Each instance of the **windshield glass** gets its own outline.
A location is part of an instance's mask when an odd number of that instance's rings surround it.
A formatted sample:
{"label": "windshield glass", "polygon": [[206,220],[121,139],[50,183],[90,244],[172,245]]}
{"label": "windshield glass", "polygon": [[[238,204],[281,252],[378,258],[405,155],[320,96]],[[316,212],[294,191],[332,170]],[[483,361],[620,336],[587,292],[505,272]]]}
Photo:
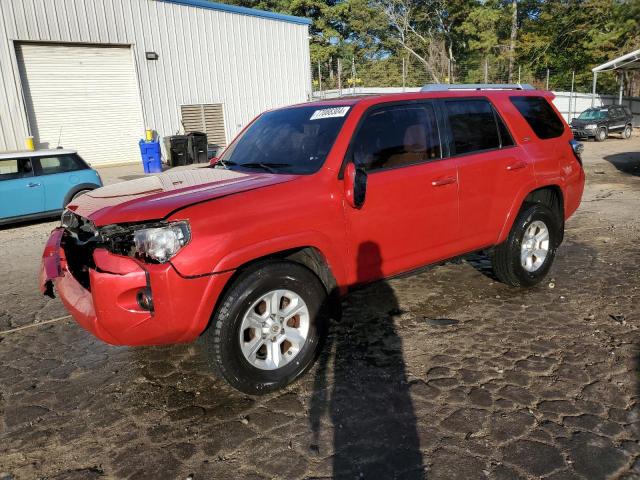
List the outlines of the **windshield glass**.
{"label": "windshield glass", "polygon": [[583,120],[598,120],[606,118],[606,113],[605,111],[588,109],[583,112],[579,115],[578,119]]}
{"label": "windshield glass", "polygon": [[275,173],[309,174],[318,170],[324,162],[350,109],[350,106],[310,106],[282,109],[264,113],[247,128],[242,134],[224,153],[217,165],[232,169],[255,169]]}

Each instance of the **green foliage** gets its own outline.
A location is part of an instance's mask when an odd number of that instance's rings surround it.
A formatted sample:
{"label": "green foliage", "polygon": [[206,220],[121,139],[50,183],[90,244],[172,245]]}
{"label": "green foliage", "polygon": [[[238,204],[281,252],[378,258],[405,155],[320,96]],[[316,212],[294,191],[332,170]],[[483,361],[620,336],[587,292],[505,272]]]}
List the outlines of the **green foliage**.
{"label": "green foliage", "polygon": [[[403,57],[405,62],[404,82],[407,86],[418,85],[430,81],[421,65],[398,40],[398,31],[385,13],[385,8],[391,5],[408,7],[411,14],[409,25],[420,35],[407,40],[407,45],[425,58],[435,58],[425,45],[437,46],[450,64],[456,82],[483,82],[486,68],[490,81],[507,81],[512,14],[512,0],[222,0],[228,3],[312,18],[310,46],[314,80],[318,84],[318,65],[322,76],[323,88],[335,88],[339,83],[345,88],[353,82],[365,86],[401,86],[403,79]],[[515,68],[520,70],[521,79],[543,86],[548,68],[550,73],[550,88],[569,89],[573,70],[578,90],[589,91],[592,79],[591,68],[640,47],[640,0],[518,0],[518,30],[515,53]],[[618,79],[612,74],[600,74],[599,91],[615,92]],[[338,59],[341,60],[341,75],[338,83]],[[356,76],[352,71],[352,61],[356,66]]]}

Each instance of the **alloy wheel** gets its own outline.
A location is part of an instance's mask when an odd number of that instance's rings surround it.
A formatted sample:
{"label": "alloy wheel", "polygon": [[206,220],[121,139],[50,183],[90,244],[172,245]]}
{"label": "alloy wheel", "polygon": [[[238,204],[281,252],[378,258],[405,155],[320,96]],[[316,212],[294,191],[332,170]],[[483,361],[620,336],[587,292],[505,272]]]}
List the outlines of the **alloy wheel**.
{"label": "alloy wheel", "polygon": [[263,295],[244,313],[239,332],[239,339],[241,350],[245,359],[253,366],[262,370],[274,370],[282,367],[292,361],[299,354],[306,342],[309,332],[310,316],[308,307],[302,298],[293,291],[281,289],[271,291]]}
{"label": "alloy wheel", "polygon": [[521,264],[524,269],[529,272],[534,272],[542,266],[549,252],[550,241],[549,240],[549,231],[544,222],[537,220],[529,225],[524,234],[521,245]]}

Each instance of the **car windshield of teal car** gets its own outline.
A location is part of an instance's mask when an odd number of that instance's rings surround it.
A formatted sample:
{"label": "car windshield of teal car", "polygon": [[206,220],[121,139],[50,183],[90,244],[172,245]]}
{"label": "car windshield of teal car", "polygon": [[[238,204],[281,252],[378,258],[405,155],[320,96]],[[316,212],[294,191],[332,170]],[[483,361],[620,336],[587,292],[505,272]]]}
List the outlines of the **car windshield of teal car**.
{"label": "car windshield of teal car", "polygon": [[606,111],[592,109],[588,109],[584,111],[578,116],[579,121],[580,120],[601,120],[606,118]]}
{"label": "car windshield of teal car", "polygon": [[324,163],[350,110],[350,106],[339,105],[335,106],[312,106],[294,107],[266,112],[258,118],[228,147],[223,155],[216,163],[216,167],[244,171],[261,171],[282,174],[310,174],[318,170]]}

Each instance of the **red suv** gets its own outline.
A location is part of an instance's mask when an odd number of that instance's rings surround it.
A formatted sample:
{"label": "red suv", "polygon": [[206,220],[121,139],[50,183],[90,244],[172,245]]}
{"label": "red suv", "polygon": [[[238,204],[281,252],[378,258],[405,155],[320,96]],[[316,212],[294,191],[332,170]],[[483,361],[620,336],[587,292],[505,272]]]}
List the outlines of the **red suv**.
{"label": "red suv", "polygon": [[533,90],[432,87],[424,92],[328,100],[264,112],[242,131],[211,168],[175,171],[100,188],[73,201],[63,215],[61,226],[53,231],[45,249],[40,281],[43,293],[53,295],[53,286],[78,323],[104,341],[116,345],[153,345],[204,340],[205,351],[216,371],[238,390],[260,394],[286,385],[304,372],[316,356],[330,309],[351,287],[395,275],[470,252],[489,251],[497,277],[511,286],[528,287],[540,282],[550,268],[564,232],[564,221],[579,207],[585,178],[579,154],[581,148],[551,102],[551,93]]}

